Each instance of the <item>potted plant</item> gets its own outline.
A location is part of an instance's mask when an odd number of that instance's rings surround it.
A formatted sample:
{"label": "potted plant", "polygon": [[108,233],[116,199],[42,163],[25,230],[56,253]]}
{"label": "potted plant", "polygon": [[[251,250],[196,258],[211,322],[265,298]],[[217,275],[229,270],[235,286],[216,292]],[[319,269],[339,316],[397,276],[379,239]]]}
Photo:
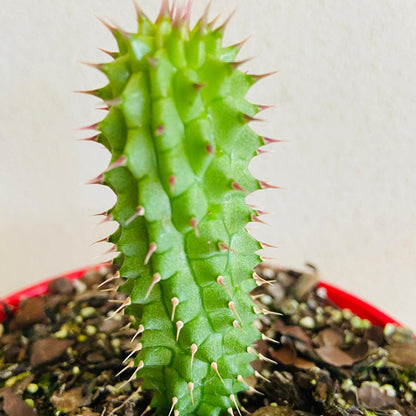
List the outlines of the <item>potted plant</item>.
{"label": "potted plant", "polygon": [[[319,294],[309,298],[311,283],[316,286],[316,275],[272,270],[274,280],[263,270],[252,272],[259,260],[256,251],[262,247],[246,230],[247,222],[257,220],[258,210],[245,204],[245,195],[269,184],[255,180],[248,171],[248,164],[261,146],[272,141],[256,134],[248,125],[264,107],[247,102],[245,95],[252,84],[263,77],[241,72],[236,58],[240,45],[224,47],[222,41],[224,25],[217,27],[204,16],[191,28],[189,22],[190,6],[173,10],[165,0],[158,18],[153,22],[138,9],[139,30],[132,35],[110,25],[119,48],[110,63],[93,65],[107,76],[109,84],[91,93],[102,99],[108,110],[107,118],[90,128],[99,132],[90,139],[102,143],[113,155],[108,169],[90,182],[109,186],[117,196],[117,202],[106,215],[119,223],[119,228],[109,239],[119,253],[113,263],[117,270],[98,285],[104,285],[120,278],[121,283],[111,300],[119,304],[107,318],[114,319],[121,314],[130,317],[124,323],[136,343],[129,355],[130,361],[115,375],[128,374],[127,383],[140,381],[140,389],[152,392],[151,402],[141,411],[169,415],[201,415],[241,414],[251,403],[249,397],[238,398],[239,393],[248,389],[249,394],[266,394],[270,390],[265,383],[285,385],[270,367],[279,364],[289,367],[314,369],[316,363],[299,357],[296,343],[312,345],[312,337],[307,342],[305,332],[294,334],[289,325],[271,318],[282,311],[286,316],[298,315],[300,327],[311,331],[319,325],[328,326]],[[97,333],[97,325],[88,324],[80,331],[65,323],[55,330],[53,337],[40,337],[32,347],[30,361],[31,367],[42,366],[66,353],[75,343],[67,337],[72,331],[80,343]],[[352,350],[353,345],[342,337],[335,343],[333,331],[329,342],[322,333],[321,346],[303,351],[306,356],[329,364],[338,371],[366,358],[369,346],[365,352]],[[3,409],[11,416],[20,412],[33,414],[34,399],[24,402],[10,389],[22,380],[24,389],[36,394],[39,388],[27,374],[20,372],[8,378],[3,395]],[[71,389],[71,394],[59,392],[50,399],[58,412],[77,412],[87,394],[85,386]],[[44,309],[33,315],[38,303],[23,306],[13,322],[19,327],[43,323],[48,317]],[[351,321],[349,328],[364,331],[370,328],[369,322],[347,316],[333,316],[333,321]],[[128,404],[138,401],[139,390],[135,390],[109,414],[128,411]],[[361,396],[388,397],[389,390],[364,385]],[[73,320],[85,321],[97,312],[82,305]],[[281,296],[269,288],[275,279],[281,287],[293,293],[294,299]],[[59,280],[53,293],[74,292],[73,287]],[[400,373],[406,378],[406,393],[412,389],[413,368]],[[320,381],[310,375],[302,379],[308,391]],[[357,407],[336,402],[334,409],[341,414]],[[261,406],[259,415],[283,410],[278,406]],[[70,385],[75,385],[79,369],[69,378],[68,373],[62,376]],[[309,313],[307,307],[321,312],[321,323]],[[280,404],[272,393],[263,404]],[[49,380],[42,380],[41,389],[50,390]],[[413,345],[408,334],[404,337],[413,355]],[[336,395],[335,384],[322,383]],[[269,343],[283,344],[273,353]],[[349,355],[340,347],[347,343]],[[278,332],[282,338],[278,342],[275,337]],[[103,307],[101,298],[95,303]]]}

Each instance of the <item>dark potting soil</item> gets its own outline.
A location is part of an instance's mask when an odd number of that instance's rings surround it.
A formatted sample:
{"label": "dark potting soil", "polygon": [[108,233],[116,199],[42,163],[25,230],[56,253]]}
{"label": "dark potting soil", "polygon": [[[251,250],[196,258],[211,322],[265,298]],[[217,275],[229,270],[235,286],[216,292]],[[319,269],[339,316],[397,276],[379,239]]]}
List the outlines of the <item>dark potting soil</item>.
{"label": "dark potting soil", "polygon": [[[263,266],[257,269],[260,279],[268,281],[252,292],[260,308],[272,312],[265,315],[256,323],[266,336],[255,347],[264,359],[252,362],[257,374],[246,380],[251,390],[239,394],[241,413],[256,416],[307,415],[369,415],[416,416],[416,342],[411,331],[389,325],[384,328],[374,326],[346,310],[341,310],[326,299],[324,290],[316,288],[318,277],[313,269],[304,273],[287,270],[278,270]],[[116,291],[117,280],[107,283],[99,291],[98,286],[113,275],[114,270],[107,269],[101,272],[89,271],[78,282],[59,279],[50,283],[50,295],[23,300],[15,316],[10,312],[8,318],[0,326],[0,415],[19,416],[81,415],[86,416],[125,416],[154,415],[147,407],[151,398],[151,394],[140,390],[140,379],[133,378],[133,354],[126,359],[140,340],[130,341],[136,332],[130,317],[114,313],[126,296]]]}

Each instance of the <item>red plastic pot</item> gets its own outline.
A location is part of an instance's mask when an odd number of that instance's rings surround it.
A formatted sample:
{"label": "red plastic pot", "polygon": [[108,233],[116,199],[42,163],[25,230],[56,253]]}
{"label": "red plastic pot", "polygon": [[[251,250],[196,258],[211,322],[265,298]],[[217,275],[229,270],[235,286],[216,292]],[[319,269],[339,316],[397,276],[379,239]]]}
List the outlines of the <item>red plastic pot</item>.
{"label": "red plastic pot", "polygon": [[[320,282],[319,286],[326,290],[328,298],[337,305],[342,308],[347,308],[363,319],[368,319],[372,324],[383,326],[388,323],[392,323],[401,326],[401,324],[377,308],[355,296],[326,282]],[[12,308],[12,310],[16,309],[21,300],[25,298],[37,296],[47,293],[48,285],[49,282],[59,277],[64,277],[68,279],[73,280],[80,278],[86,271],[93,270],[97,270],[107,266],[102,264],[87,267],[45,280],[14,293],[0,300],[0,323],[4,320],[5,316],[3,306],[5,304]]]}

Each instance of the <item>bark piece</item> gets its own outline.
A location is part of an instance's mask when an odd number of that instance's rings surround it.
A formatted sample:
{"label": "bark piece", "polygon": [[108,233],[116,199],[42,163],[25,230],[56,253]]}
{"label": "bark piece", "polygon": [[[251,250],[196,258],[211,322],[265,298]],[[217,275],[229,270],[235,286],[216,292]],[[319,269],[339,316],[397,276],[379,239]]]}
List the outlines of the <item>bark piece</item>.
{"label": "bark piece", "polygon": [[314,350],[319,357],[324,361],[336,367],[342,367],[346,366],[349,367],[354,364],[354,359],[349,355],[336,346],[325,346],[323,347],[317,348]]}
{"label": "bark piece", "polygon": [[3,406],[4,410],[8,416],[36,416],[35,410],[29,406],[26,402],[19,397],[9,388],[5,388],[3,392],[3,398],[4,402]]}
{"label": "bark piece", "polygon": [[35,366],[53,361],[61,356],[65,352],[67,348],[73,344],[73,340],[64,340],[58,339],[51,337],[47,337],[49,338],[40,339],[35,342],[33,346],[31,355],[30,360],[31,365]]}
{"label": "bark piece", "polygon": [[50,400],[54,407],[59,410],[63,412],[70,412],[76,410],[83,405],[82,388],[80,387],[76,387],[62,393],[55,393],[51,396]]}

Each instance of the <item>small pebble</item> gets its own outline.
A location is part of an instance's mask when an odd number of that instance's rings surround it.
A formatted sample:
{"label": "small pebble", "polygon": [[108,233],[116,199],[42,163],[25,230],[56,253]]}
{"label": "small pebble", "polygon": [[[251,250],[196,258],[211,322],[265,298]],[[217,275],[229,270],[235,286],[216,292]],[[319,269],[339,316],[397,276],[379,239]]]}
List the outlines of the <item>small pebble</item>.
{"label": "small pebble", "polygon": [[39,388],[37,384],[33,383],[31,383],[27,386],[27,390],[28,392],[33,394],[37,392]]}
{"label": "small pebble", "polygon": [[306,317],[301,318],[299,322],[300,326],[304,327],[302,328],[313,329],[315,326],[315,322],[313,318],[309,316],[304,316]]}
{"label": "small pebble", "polygon": [[96,309],[93,307],[89,306],[81,309],[80,313],[83,318],[87,318],[92,316],[96,313]]}
{"label": "small pebble", "polygon": [[95,326],[91,325],[87,325],[85,328],[85,331],[87,335],[91,336],[95,334],[97,332],[97,328]]}

